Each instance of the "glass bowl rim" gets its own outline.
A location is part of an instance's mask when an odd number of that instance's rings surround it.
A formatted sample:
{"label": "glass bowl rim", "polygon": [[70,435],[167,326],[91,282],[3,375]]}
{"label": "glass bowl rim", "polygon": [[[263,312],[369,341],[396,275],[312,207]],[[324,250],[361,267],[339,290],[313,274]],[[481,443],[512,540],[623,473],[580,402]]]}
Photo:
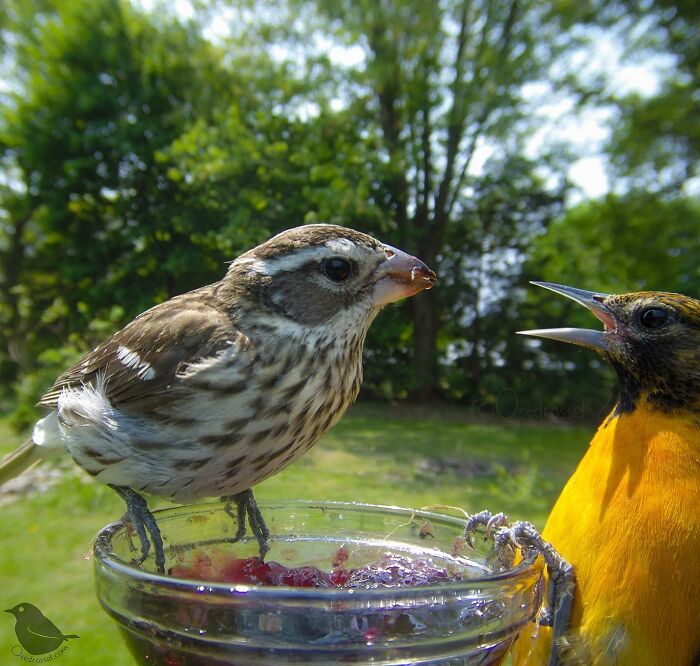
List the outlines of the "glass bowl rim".
{"label": "glass bowl rim", "polygon": [[[295,599],[299,598],[340,599],[377,598],[391,595],[414,596],[424,596],[434,593],[467,591],[480,586],[491,586],[506,582],[514,584],[542,573],[541,557],[530,563],[523,561],[509,569],[472,578],[410,587],[347,588],[295,587],[235,584],[174,577],[138,568],[114,555],[109,546],[114,535],[124,528],[124,523],[120,520],[109,524],[100,530],[94,541],[93,553],[97,565],[107,569],[121,578],[126,578],[136,583],[153,585],[164,591],[167,589],[176,594],[196,590],[201,593],[229,596],[233,593],[245,594],[249,597],[264,599]],[[327,508],[338,510],[366,511],[377,513],[390,511],[405,513],[409,516],[450,523],[463,528],[465,519],[457,516],[392,505],[322,500],[280,500],[258,500],[258,505],[261,509],[278,507]],[[223,504],[219,500],[188,505],[179,505],[156,510],[154,515],[178,512],[184,510],[208,510]]]}

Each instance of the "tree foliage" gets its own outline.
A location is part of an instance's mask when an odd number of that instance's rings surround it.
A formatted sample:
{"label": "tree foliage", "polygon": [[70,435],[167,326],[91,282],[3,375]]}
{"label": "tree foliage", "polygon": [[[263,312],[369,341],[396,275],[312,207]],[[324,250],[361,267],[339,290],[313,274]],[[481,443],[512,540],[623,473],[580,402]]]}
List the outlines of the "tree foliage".
{"label": "tree foliage", "polygon": [[4,192],[2,318],[9,356],[4,360],[27,370],[40,349],[61,344],[72,334],[85,330],[95,316],[109,316],[113,305],[123,305],[118,318],[134,314],[156,301],[193,286],[208,278],[221,256],[196,250],[200,237],[192,233],[194,224],[178,215],[179,190],[156,155],[178,137],[193,119],[206,117],[229,90],[229,76],[224,77],[219,55],[195,30],[170,18],[147,18],[119,0],[57,3],[32,24],[20,23],[26,31],[15,34],[15,56],[21,87],[10,94],[2,116],[3,157],[14,185]]}
{"label": "tree foliage", "polygon": [[[259,32],[261,40],[295,45],[294,57],[308,63],[324,64],[315,55],[315,44],[331,41],[363,50],[360,64],[349,68],[340,86],[323,88],[326,98],[335,94],[376,147],[373,176],[384,199],[378,202],[391,225],[390,238],[438,267],[439,279],[450,281],[449,267],[460,263],[465,245],[479,243],[477,229],[492,222],[478,219],[479,209],[464,202],[469,195],[487,191],[498,199],[499,213],[512,234],[529,237],[528,222],[520,213],[514,190],[495,192],[498,183],[508,189],[508,177],[500,172],[518,163],[514,177],[535,187],[529,202],[539,207],[531,212],[545,222],[552,211],[550,200],[561,196],[561,192],[549,193],[544,181],[534,176],[535,165],[520,158],[530,124],[524,110],[523,86],[544,76],[551,61],[562,49],[561,31],[576,19],[572,7],[563,15],[553,5],[521,0],[452,0],[444,3],[319,0],[315,3],[292,1],[286,5],[304,19],[290,22],[288,12]],[[478,300],[481,286],[460,281],[467,294],[458,301],[448,301],[447,292],[421,295],[411,301],[411,348],[402,347],[402,362],[411,363],[411,381],[397,387],[424,399],[439,395],[445,378],[440,366],[448,357],[450,342],[442,332],[442,322],[460,318],[459,311],[465,300]],[[493,147],[495,161],[482,173],[473,168],[474,159],[485,146]],[[447,239],[465,238],[454,247]],[[379,354],[376,361],[384,371]]]}
{"label": "tree foliage", "polygon": [[621,110],[621,121],[616,129],[611,146],[612,156],[620,174],[632,177],[637,186],[664,194],[682,189],[689,180],[699,177],[698,165],[700,156],[700,124],[697,119],[700,112],[700,5],[684,0],[657,0],[651,5],[633,0],[624,0],[623,5],[629,33],[634,36],[629,46],[639,57],[640,53],[654,56],[665,54],[674,61],[668,75],[660,82],[658,90],[651,96],[632,94],[612,97]]}
{"label": "tree foliage", "polygon": [[[356,226],[419,255],[439,272],[440,287],[384,314],[372,329],[367,352],[365,393],[385,397],[445,397],[474,405],[496,405],[506,396],[511,416],[533,413],[545,398],[563,414],[581,399],[599,406],[612,381],[596,356],[521,341],[513,330],[587,321],[585,314],[523,286],[526,276],[619,292],[646,287],[697,293],[698,205],[679,193],[696,171],[697,139],[692,117],[697,101],[696,9],[660,0],[644,11],[631,0],[602,5],[528,0],[446,0],[437,4],[409,0],[290,0],[280,3],[215,0],[195,3],[199,13],[186,22],[161,2],[151,13],[125,0],[8,0],[0,17],[0,44],[9,72],[0,119],[0,373],[3,387],[34,398],[69,360],[140,311],[172,295],[220,278],[228,259],[280,229],[320,221]],[[548,82],[550,90],[600,102],[599,83],[580,81],[566,64],[591,26],[603,29],[632,26],[629,48],[659,48],[679,59],[678,73],[663,82],[655,98],[605,97],[625,110],[610,148],[619,172],[638,188],[566,211],[568,152],[553,148],[534,157],[527,141],[537,126],[526,90],[529,84]],[[207,37],[212,17],[227,17],[230,32],[214,41]]]}

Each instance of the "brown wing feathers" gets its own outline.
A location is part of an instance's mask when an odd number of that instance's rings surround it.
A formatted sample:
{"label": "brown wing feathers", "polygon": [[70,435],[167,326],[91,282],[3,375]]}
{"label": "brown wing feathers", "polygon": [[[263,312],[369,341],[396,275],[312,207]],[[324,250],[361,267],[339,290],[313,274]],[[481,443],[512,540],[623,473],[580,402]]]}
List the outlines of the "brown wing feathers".
{"label": "brown wing feathers", "polygon": [[104,378],[107,394],[112,404],[139,409],[153,402],[163,402],[163,391],[178,381],[178,371],[187,364],[214,355],[229,346],[239,335],[229,318],[216,305],[204,288],[170,300],[147,311],[85,356],[57,379],[53,386],[39,401],[39,405],[55,408],[59,397],[64,389],[89,384],[94,385],[100,377]]}

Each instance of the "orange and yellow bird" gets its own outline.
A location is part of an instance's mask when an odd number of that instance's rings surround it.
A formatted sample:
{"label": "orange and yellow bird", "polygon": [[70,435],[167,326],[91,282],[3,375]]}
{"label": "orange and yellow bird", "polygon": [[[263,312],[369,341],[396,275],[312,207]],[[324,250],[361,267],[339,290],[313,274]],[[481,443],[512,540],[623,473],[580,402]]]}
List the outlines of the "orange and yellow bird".
{"label": "orange and yellow bird", "polygon": [[[576,585],[571,628],[555,648],[561,664],[636,666],[694,666],[700,663],[700,301],[683,295],[650,291],[615,295],[595,293],[548,283],[533,283],[568,297],[587,307],[603,323],[604,331],[565,328],[527,331],[523,334],[564,341],[597,350],[613,365],[619,380],[619,395],[615,407],[596,432],[588,450],[556,502],[542,535],[575,569]],[[514,665],[548,663],[551,630],[543,627],[523,632],[515,648]]]}

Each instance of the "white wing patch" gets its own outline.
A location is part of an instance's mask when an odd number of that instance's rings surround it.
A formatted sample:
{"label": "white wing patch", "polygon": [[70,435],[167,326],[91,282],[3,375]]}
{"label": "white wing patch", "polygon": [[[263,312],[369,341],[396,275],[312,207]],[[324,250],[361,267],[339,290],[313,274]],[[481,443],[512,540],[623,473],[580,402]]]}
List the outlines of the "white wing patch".
{"label": "white wing patch", "polygon": [[139,378],[143,380],[150,380],[154,378],[156,373],[151,364],[142,360],[138,353],[133,351],[122,345],[120,345],[117,350],[116,354],[120,362],[128,368],[135,370]]}

